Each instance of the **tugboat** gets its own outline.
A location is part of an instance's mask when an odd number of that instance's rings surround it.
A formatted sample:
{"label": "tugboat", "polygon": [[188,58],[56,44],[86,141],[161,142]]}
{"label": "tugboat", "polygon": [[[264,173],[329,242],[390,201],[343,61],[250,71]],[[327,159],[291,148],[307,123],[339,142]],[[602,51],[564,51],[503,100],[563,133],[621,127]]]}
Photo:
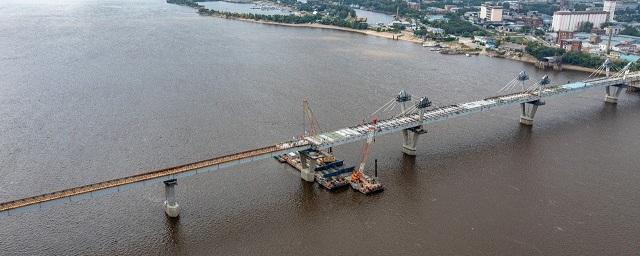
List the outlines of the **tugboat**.
{"label": "tugboat", "polygon": [[[355,189],[364,194],[368,194],[384,190],[384,185],[377,180],[377,178],[373,178],[363,173],[359,175],[361,176],[354,179],[352,176],[351,186],[354,190]],[[356,182],[353,181],[356,180]]]}
{"label": "tugboat", "polygon": [[351,187],[356,190],[364,194],[368,194],[384,190],[384,185],[377,180],[377,178],[373,178],[369,176],[364,173],[364,168],[366,164],[368,158],[368,154],[370,146],[373,142],[374,136],[375,135],[377,119],[374,119],[371,124],[368,137],[363,147],[363,158],[360,164],[358,169],[354,169],[351,175],[350,180]]}

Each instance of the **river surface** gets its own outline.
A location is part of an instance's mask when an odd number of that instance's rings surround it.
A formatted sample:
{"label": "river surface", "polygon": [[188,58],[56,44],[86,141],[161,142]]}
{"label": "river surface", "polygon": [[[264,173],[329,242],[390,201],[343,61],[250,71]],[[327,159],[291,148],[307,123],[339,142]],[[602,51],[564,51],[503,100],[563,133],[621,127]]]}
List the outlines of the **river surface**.
{"label": "river surface", "polygon": [[359,9],[355,9],[357,17],[367,17],[367,23],[372,25],[376,25],[380,23],[382,23],[386,25],[391,23],[394,19],[392,15],[364,10]]}
{"label": "river surface", "polygon": [[[287,140],[301,132],[302,99],[307,97],[324,131],[358,123],[403,88],[417,97],[426,95],[437,105],[469,101],[493,95],[521,69],[538,79],[543,73],[519,62],[483,57],[445,56],[425,50],[421,45],[332,30],[282,27],[199,16],[190,8],[166,4],[160,0],[3,0],[0,7],[0,202],[199,160]],[[271,159],[180,180],[177,191],[182,213],[179,220],[168,220],[162,211],[163,188],[160,184],[0,219],[0,249],[3,255],[156,255],[160,254],[271,255],[294,254],[319,255],[631,255],[640,252],[640,95],[623,94],[617,107],[603,103],[603,88],[550,99],[539,110],[533,128],[518,125],[519,107],[507,107],[432,125],[420,139],[417,158],[402,155],[399,134],[377,138],[369,159],[379,159],[379,175],[387,190],[369,197],[349,190],[330,192],[301,181],[298,172]],[[360,143],[334,148],[336,155],[354,166],[360,158]],[[583,73],[548,73],[554,83],[579,80]]]}
{"label": "river surface", "polygon": [[213,10],[226,12],[241,13],[250,13],[268,15],[287,15],[291,14],[290,9],[285,7],[277,7],[271,4],[270,5],[266,5],[262,3],[258,4],[248,3],[238,3],[219,1],[215,1],[211,2],[200,2],[198,3],[208,9]]}

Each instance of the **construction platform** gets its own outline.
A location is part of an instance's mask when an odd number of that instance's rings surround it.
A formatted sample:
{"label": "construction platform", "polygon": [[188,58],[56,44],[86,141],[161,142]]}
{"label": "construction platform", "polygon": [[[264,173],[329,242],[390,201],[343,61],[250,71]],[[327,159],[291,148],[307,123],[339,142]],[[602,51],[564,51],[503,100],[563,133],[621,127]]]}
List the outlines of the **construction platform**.
{"label": "construction platform", "polygon": [[[343,160],[337,160],[331,153],[320,150],[308,149],[306,151],[309,156],[315,163],[314,173],[315,181],[323,187],[330,190],[339,188],[349,186],[350,176],[355,167],[354,166],[346,167],[345,168]],[[293,152],[290,153],[276,156],[273,157],[282,163],[286,163],[300,171],[303,169],[299,153]]]}

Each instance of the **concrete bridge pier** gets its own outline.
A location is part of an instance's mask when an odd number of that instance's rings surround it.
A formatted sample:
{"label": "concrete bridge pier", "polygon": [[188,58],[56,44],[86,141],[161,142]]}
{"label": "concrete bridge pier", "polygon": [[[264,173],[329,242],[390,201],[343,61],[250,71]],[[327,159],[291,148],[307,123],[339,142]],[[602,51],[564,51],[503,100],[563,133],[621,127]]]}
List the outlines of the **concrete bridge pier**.
{"label": "concrete bridge pier", "polygon": [[315,168],[316,163],[314,159],[313,159],[309,156],[307,151],[299,151],[301,166],[302,166],[301,171],[301,178],[306,181],[309,182],[314,182],[315,178]]}
{"label": "concrete bridge pier", "polygon": [[[407,129],[402,130],[403,136],[403,141],[402,152],[407,155],[414,156],[416,155],[416,149],[418,140],[420,134],[423,134],[427,132],[421,125]],[[431,106],[431,103],[427,97],[423,97],[416,103],[416,107],[418,110],[419,117],[417,118],[420,124],[424,118],[424,112],[427,107]]]}
{"label": "concrete bridge pier", "polygon": [[403,135],[403,139],[402,152],[407,155],[414,156],[416,155],[416,150],[417,144],[419,137],[419,135],[427,132],[428,131],[424,130],[422,126],[402,130]]}
{"label": "concrete bridge pier", "polygon": [[541,100],[537,100],[531,102],[521,103],[521,110],[520,123],[525,125],[529,125],[529,126],[533,125],[533,121],[538,107],[539,106],[545,105],[545,102]]}
{"label": "concrete bridge pier", "polygon": [[622,84],[620,85],[606,86],[605,91],[606,89],[605,102],[608,103],[617,104],[618,98],[623,89],[627,87],[626,85]]}
{"label": "concrete bridge pier", "polygon": [[175,179],[172,179],[164,181],[165,187],[165,195],[166,199],[164,202],[164,206],[166,215],[170,217],[175,218],[179,216],[180,210],[179,205],[176,200],[175,191],[175,187],[177,184],[177,180]]}
{"label": "concrete bridge pier", "polygon": [[[631,81],[633,82],[628,82],[627,92],[639,92],[640,90],[640,81]],[[626,74],[625,77],[626,79]]]}

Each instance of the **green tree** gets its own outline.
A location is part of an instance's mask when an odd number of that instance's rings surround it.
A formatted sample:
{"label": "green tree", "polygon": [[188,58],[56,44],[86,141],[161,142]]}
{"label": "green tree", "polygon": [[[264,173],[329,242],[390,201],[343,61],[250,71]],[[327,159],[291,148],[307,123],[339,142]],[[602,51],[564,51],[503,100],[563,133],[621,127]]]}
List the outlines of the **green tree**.
{"label": "green tree", "polygon": [[625,35],[636,36],[640,36],[640,31],[637,31],[639,30],[630,26],[626,26],[623,30],[620,31],[620,34]]}
{"label": "green tree", "polygon": [[522,9],[524,12],[535,11],[539,13],[550,15],[553,15],[554,12],[558,10],[557,6],[549,4],[543,3],[535,3],[531,4],[524,4],[522,5]]}
{"label": "green tree", "polygon": [[528,42],[525,51],[530,54],[537,58],[538,60],[542,60],[545,57],[559,56],[563,55],[565,51],[563,49],[548,47],[543,45],[543,44],[536,42]]}
{"label": "green tree", "polygon": [[581,52],[567,52],[562,58],[562,63],[575,65],[592,68],[598,68],[604,61],[604,59],[587,53]]}
{"label": "green tree", "polygon": [[588,22],[585,22],[581,23],[578,30],[581,32],[583,32],[590,33],[593,28],[594,24],[590,22],[586,21]]}
{"label": "green tree", "polygon": [[589,7],[588,5],[580,3],[576,3],[574,6],[574,9],[577,11],[585,11],[587,7]]}

